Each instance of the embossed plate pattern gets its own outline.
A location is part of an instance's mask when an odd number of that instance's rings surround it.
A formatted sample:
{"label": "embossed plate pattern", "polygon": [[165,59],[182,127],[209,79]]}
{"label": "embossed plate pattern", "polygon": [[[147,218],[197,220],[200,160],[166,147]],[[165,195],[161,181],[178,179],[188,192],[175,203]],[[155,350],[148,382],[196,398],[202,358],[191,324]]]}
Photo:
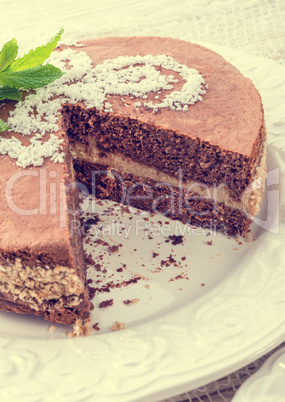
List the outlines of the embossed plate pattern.
{"label": "embossed plate pattern", "polygon": [[[39,318],[0,313],[0,401],[7,401],[107,401],[155,401],[180,393],[207,383],[239,368],[270,350],[285,338],[285,256],[284,252],[285,236],[285,139],[285,69],[271,61],[243,54],[229,49],[208,46],[219,52],[253,81],[263,97],[268,135],[268,178],[262,211],[252,230],[256,240],[250,244],[234,246],[234,240],[213,235],[185,236],[185,244],[176,246],[173,252],[176,259],[186,254],[189,264],[184,268],[189,278],[171,283],[169,270],[154,274],[150,268],[154,264],[150,256],[151,251],[159,244],[161,256],[169,254],[169,243],[165,243],[165,235],[143,245],[143,235],[129,237],[124,244],[121,254],[132,273],[143,273],[143,264],[138,260],[145,262],[146,278],[136,284],[113,292],[112,296],[98,295],[99,301],[113,297],[115,302],[111,309],[94,313],[93,319],[100,321],[101,331],[89,337],[68,339],[62,335],[64,328],[58,326],[55,332],[50,333],[48,323]],[[116,319],[126,322],[126,330],[110,332],[110,324]],[[137,296],[141,301],[134,306],[128,307],[118,301]],[[109,260],[111,266],[118,263],[116,256]],[[212,247],[204,243],[210,237],[213,242]]]}

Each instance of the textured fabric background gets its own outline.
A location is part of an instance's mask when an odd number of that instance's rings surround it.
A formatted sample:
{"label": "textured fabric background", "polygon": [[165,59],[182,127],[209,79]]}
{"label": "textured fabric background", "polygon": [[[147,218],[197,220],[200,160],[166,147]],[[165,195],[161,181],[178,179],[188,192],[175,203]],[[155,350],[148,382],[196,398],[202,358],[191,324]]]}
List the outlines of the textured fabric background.
{"label": "textured fabric background", "polygon": [[66,32],[74,32],[75,38],[79,33],[84,36],[97,35],[101,36],[114,35],[123,35],[127,32],[136,35],[151,35],[174,36],[187,39],[196,42],[209,42],[242,50],[249,53],[273,59],[284,65],[285,61],[285,0],[147,0],[143,1],[133,0],[83,0],[79,2],[74,0],[24,0],[0,0],[1,28],[1,40],[10,35],[25,31],[33,33],[33,38],[41,35],[49,37],[49,26],[63,26]]}
{"label": "textured fabric background", "polygon": [[[284,343],[272,351],[261,358],[257,360],[237,371],[226,376],[221,379],[186,393],[173,398],[167,399],[160,402],[230,402],[238,389],[243,383],[247,379],[259,369],[269,356],[276,352],[280,348],[285,346],[285,343]],[[273,400],[269,402],[274,402]]]}
{"label": "textured fabric background", "polygon": [[[79,38],[97,36],[124,35],[153,35],[170,36],[202,43],[212,43],[240,50],[247,53],[272,59],[285,66],[285,0],[156,0],[149,1],[125,0],[93,1],[89,0],[75,1],[36,0],[20,1],[0,0],[1,31],[0,42],[8,40],[13,36],[20,37],[23,42],[38,42],[38,36],[49,39],[50,33],[63,26],[70,37]],[[261,366],[268,356],[267,355],[236,372],[220,380],[179,396],[165,400],[165,402],[199,401],[216,402],[226,402],[231,401],[236,391],[243,382]]]}

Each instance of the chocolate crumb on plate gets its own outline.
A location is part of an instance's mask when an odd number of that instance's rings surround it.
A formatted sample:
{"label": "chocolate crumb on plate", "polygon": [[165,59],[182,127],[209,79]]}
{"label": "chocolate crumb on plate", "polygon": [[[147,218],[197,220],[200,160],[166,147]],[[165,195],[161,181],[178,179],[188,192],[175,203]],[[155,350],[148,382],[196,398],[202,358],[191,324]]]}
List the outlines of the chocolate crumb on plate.
{"label": "chocolate crumb on plate", "polygon": [[100,331],[99,323],[98,322],[94,324],[93,324],[92,328],[96,331]]}
{"label": "chocolate crumb on plate", "polygon": [[92,225],[97,224],[100,220],[96,214],[94,217],[88,219],[85,223],[85,225]]}
{"label": "chocolate crumb on plate", "polygon": [[109,252],[114,253],[118,251],[119,250],[119,246],[117,245],[112,245],[114,246],[109,246],[108,249]]}
{"label": "chocolate crumb on plate", "polygon": [[108,300],[103,301],[99,304],[99,308],[105,308],[113,305],[113,299],[110,299]]}
{"label": "chocolate crumb on plate", "polygon": [[169,235],[169,239],[172,240],[172,245],[175,245],[183,243],[183,235]]}

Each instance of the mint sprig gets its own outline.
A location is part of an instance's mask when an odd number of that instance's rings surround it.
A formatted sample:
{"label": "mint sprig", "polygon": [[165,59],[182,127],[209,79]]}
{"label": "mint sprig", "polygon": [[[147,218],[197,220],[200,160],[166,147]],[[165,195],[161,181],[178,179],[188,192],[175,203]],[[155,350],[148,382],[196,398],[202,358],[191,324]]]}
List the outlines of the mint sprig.
{"label": "mint sprig", "polygon": [[0,132],[8,130],[9,128],[4,121],[0,119]]}
{"label": "mint sprig", "polygon": [[45,86],[57,79],[61,77],[63,74],[60,69],[57,68],[50,64],[40,65],[25,70],[17,71],[5,71],[5,75],[0,73],[0,83],[5,89],[5,87],[17,89],[23,88],[24,89],[34,89]]}
{"label": "mint sprig", "polygon": [[[60,69],[50,64],[43,65],[43,63],[50,55],[55,48],[63,32],[62,28],[48,43],[28,52],[29,53],[22,57],[16,58],[18,53],[18,47],[16,39],[13,39],[5,44],[0,52],[0,101],[6,99],[20,101],[22,98],[22,91],[25,90],[34,89],[45,86],[59,78],[64,74]],[[9,129],[9,127],[0,118],[0,133]]]}
{"label": "mint sprig", "polygon": [[2,71],[6,69],[13,62],[16,57],[18,53],[18,47],[16,39],[15,38],[5,44],[2,49],[0,55],[0,71]]}
{"label": "mint sprig", "polygon": [[32,68],[37,66],[41,64],[48,58],[55,48],[63,33],[63,29],[61,29],[47,44],[39,47],[34,50],[30,50],[28,54],[22,57],[15,60],[8,66],[7,71],[20,71]]}
{"label": "mint sprig", "polygon": [[0,100],[2,100],[7,99],[20,101],[22,96],[21,92],[17,89],[11,88],[7,88],[3,87],[1,88],[0,89]]}

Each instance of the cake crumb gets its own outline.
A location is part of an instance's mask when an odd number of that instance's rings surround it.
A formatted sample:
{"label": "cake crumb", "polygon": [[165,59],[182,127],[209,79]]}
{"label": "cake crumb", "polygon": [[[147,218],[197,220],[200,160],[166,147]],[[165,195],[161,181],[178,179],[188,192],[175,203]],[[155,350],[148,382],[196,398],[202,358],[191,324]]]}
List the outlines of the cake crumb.
{"label": "cake crumb", "polygon": [[139,302],[139,299],[137,299],[139,298],[130,300],[128,299],[123,301],[123,303],[127,305],[131,304],[135,304]]}
{"label": "cake crumb", "polygon": [[89,226],[92,225],[96,225],[100,220],[98,216],[99,215],[94,215],[94,217],[88,219],[85,223],[85,225]]}
{"label": "cake crumb", "polygon": [[125,323],[122,322],[121,324],[119,321],[115,321],[115,323],[111,326],[111,330],[113,331],[124,330],[125,328]]}
{"label": "cake crumb", "polygon": [[137,298],[133,299],[131,301],[132,304],[135,304],[139,302],[139,299]]}
{"label": "cake crumb", "polygon": [[172,245],[175,245],[183,243],[183,235],[169,235],[169,239],[171,240]]}
{"label": "cake crumb", "polygon": [[248,243],[251,243],[251,234],[249,230],[248,232],[244,234],[245,241]]}
{"label": "cake crumb", "polygon": [[91,326],[91,322],[90,318],[83,320],[80,318],[78,318],[72,330],[72,331],[69,332],[68,337],[70,338],[77,337],[82,335],[84,336],[91,335],[93,331],[93,327]]}
{"label": "cake crumb", "polygon": [[110,299],[108,300],[103,301],[99,304],[99,308],[105,308],[113,305],[113,299]]}
{"label": "cake crumb", "polygon": [[93,324],[92,328],[96,331],[100,331],[99,323],[98,322],[94,324]]}
{"label": "cake crumb", "polygon": [[112,245],[114,246],[109,246],[108,249],[109,252],[114,253],[118,251],[119,250],[119,246],[117,245]]}
{"label": "cake crumb", "polygon": [[53,332],[54,332],[56,328],[55,325],[51,325],[48,330],[48,332],[52,333]]}
{"label": "cake crumb", "polygon": [[172,264],[174,264],[174,266],[178,266],[176,264],[177,261],[174,259],[172,254],[170,254],[167,258],[167,260],[161,260],[160,263],[161,267],[168,267]]}
{"label": "cake crumb", "polygon": [[144,287],[148,289],[150,288],[150,285],[149,284],[145,284]]}

